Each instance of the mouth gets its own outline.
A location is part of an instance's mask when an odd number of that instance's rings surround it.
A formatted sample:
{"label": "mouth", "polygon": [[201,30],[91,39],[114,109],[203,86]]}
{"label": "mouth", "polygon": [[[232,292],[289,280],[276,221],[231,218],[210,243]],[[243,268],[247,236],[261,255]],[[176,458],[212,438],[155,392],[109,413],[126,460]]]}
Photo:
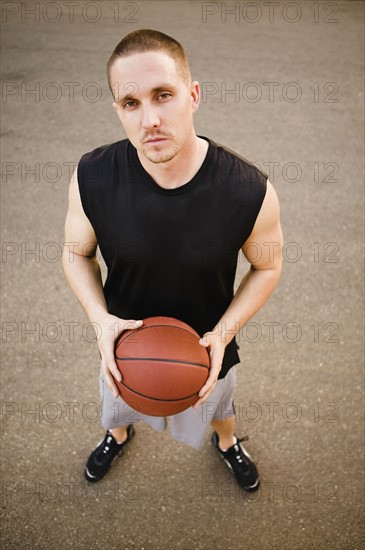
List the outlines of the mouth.
{"label": "mouth", "polygon": [[162,137],[153,137],[155,138],[150,138],[145,141],[144,143],[147,144],[156,144],[154,145],[160,144],[166,141],[167,141],[168,138]]}

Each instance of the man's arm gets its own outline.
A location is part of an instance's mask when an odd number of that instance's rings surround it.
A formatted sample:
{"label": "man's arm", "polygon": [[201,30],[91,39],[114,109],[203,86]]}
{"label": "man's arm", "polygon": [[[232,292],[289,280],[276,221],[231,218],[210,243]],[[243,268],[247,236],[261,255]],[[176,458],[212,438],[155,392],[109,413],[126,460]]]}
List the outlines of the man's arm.
{"label": "man's arm", "polygon": [[83,209],[80,196],[76,169],[71,180],[69,190],[69,205],[65,225],[65,244],[63,252],[62,262],[64,271],[71,288],[83,307],[91,322],[96,323],[100,330],[101,337],[97,340],[102,360],[104,375],[107,383],[114,395],[118,396],[119,392],[112,376],[121,381],[121,375],[115,363],[114,356],[114,341],[125,328],[136,328],[142,325],[142,321],[128,320],[121,319],[108,313],[103,290],[100,266],[96,258],[97,240],[92,226]]}
{"label": "man's arm", "polygon": [[253,230],[247,241],[243,245],[242,250],[251,267],[242,280],[230,305],[212,331],[204,335],[200,342],[203,346],[208,348],[211,361],[211,369],[209,377],[206,383],[199,392],[200,399],[194,406],[195,408],[205,401],[215,386],[221,367],[225,349],[228,344],[245,324],[258,312],[268,299],[277,285],[281,275],[283,238],[280,222],[280,209],[277,195],[271,183],[267,179],[267,191]]}

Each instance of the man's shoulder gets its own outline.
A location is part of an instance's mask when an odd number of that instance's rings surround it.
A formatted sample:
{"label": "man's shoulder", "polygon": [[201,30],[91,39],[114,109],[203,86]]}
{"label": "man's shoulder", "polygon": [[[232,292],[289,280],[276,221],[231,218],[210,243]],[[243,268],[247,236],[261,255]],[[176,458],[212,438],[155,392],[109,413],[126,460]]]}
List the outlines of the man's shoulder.
{"label": "man's shoulder", "polygon": [[246,175],[250,180],[258,177],[267,180],[268,174],[265,172],[256,164],[235,151],[224,145],[214,141],[210,140],[211,143],[216,150],[218,158],[221,162],[225,164],[229,164],[237,169],[241,169]]}
{"label": "man's shoulder", "polygon": [[126,149],[130,140],[124,139],[116,142],[111,143],[100,146],[82,155],[80,162],[81,164],[90,163],[97,163],[101,162],[108,161],[117,154],[119,155],[123,153]]}

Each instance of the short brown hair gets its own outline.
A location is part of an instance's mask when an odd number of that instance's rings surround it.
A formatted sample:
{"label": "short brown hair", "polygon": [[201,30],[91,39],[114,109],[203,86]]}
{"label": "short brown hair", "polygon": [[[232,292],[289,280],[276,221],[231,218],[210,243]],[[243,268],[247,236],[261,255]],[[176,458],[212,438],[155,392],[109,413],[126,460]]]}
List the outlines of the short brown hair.
{"label": "short brown hair", "polygon": [[184,80],[188,81],[191,77],[189,63],[185,52],[181,44],[173,38],[159,31],[148,29],[139,29],[128,34],[118,43],[108,61],[107,66],[107,73],[109,88],[113,94],[110,74],[112,65],[120,57],[126,57],[133,54],[149,51],[162,51],[172,57],[176,63],[178,69],[181,73]]}

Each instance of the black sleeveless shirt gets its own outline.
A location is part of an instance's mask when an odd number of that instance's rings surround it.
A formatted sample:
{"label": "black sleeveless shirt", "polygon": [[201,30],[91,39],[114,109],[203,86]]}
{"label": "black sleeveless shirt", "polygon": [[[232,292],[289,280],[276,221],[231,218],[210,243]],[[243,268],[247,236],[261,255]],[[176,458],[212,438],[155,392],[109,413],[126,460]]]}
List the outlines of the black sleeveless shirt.
{"label": "black sleeveless shirt", "polygon": [[[82,206],[94,229],[101,253],[108,269],[104,292],[109,313],[122,318],[141,319],[152,316],[171,316],[186,322],[201,335],[212,330],[232,301],[238,253],[252,231],[266,192],[267,175],[235,153],[210,140],[206,157],[196,175],[187,183],[175,189],[161,188],[144,169],[132,144],[127,139],[100,147],[82,157],[78,167],[78,179]],[[227,346],[219,378],[223,378],[231,367],[239,361],[237,340],[233,339]]]}

